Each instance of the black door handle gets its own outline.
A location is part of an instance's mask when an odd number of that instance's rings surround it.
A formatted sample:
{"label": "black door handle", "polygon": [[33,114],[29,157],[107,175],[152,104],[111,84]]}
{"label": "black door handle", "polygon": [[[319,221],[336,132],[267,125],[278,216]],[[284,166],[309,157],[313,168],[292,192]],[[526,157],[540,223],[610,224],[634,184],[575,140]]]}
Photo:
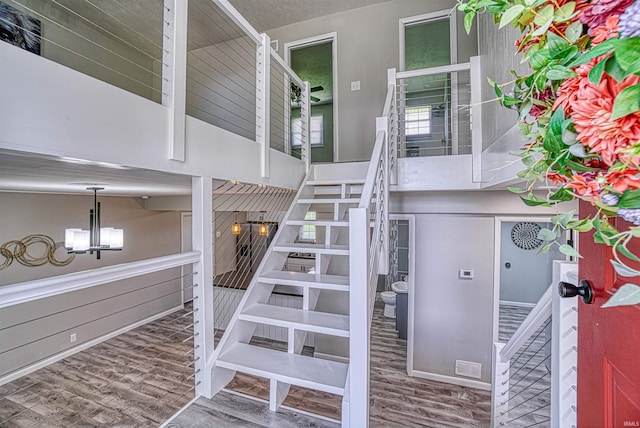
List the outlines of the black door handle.
{"label": "black door handle", "polygon": [[579,282],[579,286],[564,282],[560,282],[558,285],[558,291],[560,296],[564,298],[572,297],[576,296],[580,296],[582,300],[585,304],[591,304],[593,301],[593,292],[590,281],[584,279]]}

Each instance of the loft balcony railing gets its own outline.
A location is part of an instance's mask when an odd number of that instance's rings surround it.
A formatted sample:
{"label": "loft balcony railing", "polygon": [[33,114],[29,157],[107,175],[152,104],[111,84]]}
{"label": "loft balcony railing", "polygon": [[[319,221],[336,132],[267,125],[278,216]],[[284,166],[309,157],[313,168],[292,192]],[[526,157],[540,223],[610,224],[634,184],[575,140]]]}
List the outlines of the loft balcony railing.
{"label": "loft balcony railing", "polygon": [[269,177],[270,149],[291,155],[291,108],[301,107],[302,132],[298,139],[302,145],[302,150],[295,150],[296,155],[308,164],[308,133],[309,109],[305,107],[309,97],[305,84],[271,48],[268,37],[256,31],[227,0],[151,0],[143,2],[99,2],[92,0],[73,2],[66,0],[7,0],[5,8],[11,13],[0,16],[0,24],[16,35],[16,43],[24,39],[23,47],[35,54],[167,107],[171,143],[169,159],[185,161],[186,115],[261,144],[262,177]]}

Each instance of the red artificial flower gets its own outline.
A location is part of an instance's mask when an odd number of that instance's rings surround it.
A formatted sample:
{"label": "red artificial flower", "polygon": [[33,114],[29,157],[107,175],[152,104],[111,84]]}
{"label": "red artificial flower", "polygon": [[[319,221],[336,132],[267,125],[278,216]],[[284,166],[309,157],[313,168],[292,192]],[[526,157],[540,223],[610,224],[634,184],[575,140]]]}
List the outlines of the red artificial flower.
{"label": "red artificial flower", "polygon": [[609,17],[621,15],[627,7],[634,3],[635,0],[594,0],[583,12],[580,17],[580,22],[581,22],[589,27],[588,34],[593,37],[597,28],[604,26]]}
{"label": "red artificial flower", "polygon": [[534,99],[538,100],[548,105],[545,106],[534,103],[529,112],[529,115],[536,119],[544,113],[550,107],[550,101],[556,96],[551,88],[547,88],[544,92],[538,92],[534,95]]}
{"label": "red artificial flower", "polygon": [[548,172],[545,174],[545,178],[551,181],[554,185],[558,185],[560,183],[564,183],[568,182],[566,177],[554,172]]}
{"label": "red artificial flower", "polygon": [[607,181],[612,187],[615,191],[619,193],[623,193],[629,189],[636,189],[640,188],[640,179],[638,176],[638,170],[627,169],[623,171],[613,171],[609,173],[606,177]]}
{"label": "red artificial flower", "polygon": [[619,31],[618,23],[619,21],[619,16],[610,16],[606,21],[604,26],[600,26],[593,30],[593,35],[594,37],[592,41],[592,45],[596,45],[607,40],[611,38],[618,37]]}
{"label": "red artificial flower", "polygon": [[585,196],[589,197],[594,204],[594,200],[600,198],[600,189],[598,184],[595,180],[586,178],[586,177],[581,175],[577,175],[572,177],[572,181],[565,186],[572,189],[580,196]]}

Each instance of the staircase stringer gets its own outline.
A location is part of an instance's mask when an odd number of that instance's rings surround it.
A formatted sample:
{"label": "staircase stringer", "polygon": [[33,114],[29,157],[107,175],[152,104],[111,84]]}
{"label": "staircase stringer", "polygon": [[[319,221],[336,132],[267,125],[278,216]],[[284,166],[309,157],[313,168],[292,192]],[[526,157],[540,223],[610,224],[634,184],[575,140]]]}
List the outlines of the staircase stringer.
{"label": "staircase stringer", "polygon": [[294,241],[298,234],[297,228],[290,226],[286,226],[286,221],[290,219],[300,217],[301,213],[308,208],[297,203],[299,199],[312,197],[312,193],[307,183],[313,175],[313,167],[304,179],[283,219],[282,224],[268,248],[251,281],[216,348],[205,366],[206,372],[212,376],[212,395],[216,394],[230,382],[233,378],[235,371],[214,366],[215,362],[224,351],[225,347],[240,342],[247,343],[255,332],[256,323],[239,320],[239,316],[243,309],[255,303],[266,303],[271,295],[275,284],[260,284],[257,279],[265,269],[282,269],[288,256],[272,251],[275,245]]}

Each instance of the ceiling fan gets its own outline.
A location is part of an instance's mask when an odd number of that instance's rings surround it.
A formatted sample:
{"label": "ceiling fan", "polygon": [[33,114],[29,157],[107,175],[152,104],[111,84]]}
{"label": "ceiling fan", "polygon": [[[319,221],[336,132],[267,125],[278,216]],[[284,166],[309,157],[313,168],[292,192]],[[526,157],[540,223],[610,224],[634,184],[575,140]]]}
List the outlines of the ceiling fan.
{"label": "ceiling fan", "polygon": [[[298,103],[301,101],[301,88],[293,82],[291,82],[291,101]],[[309,88],[311,93],[325,90],[324,87],[320,85]],[[309,96],[311,101],[316,103],[321,101],[321,99],[313,96]]]}

